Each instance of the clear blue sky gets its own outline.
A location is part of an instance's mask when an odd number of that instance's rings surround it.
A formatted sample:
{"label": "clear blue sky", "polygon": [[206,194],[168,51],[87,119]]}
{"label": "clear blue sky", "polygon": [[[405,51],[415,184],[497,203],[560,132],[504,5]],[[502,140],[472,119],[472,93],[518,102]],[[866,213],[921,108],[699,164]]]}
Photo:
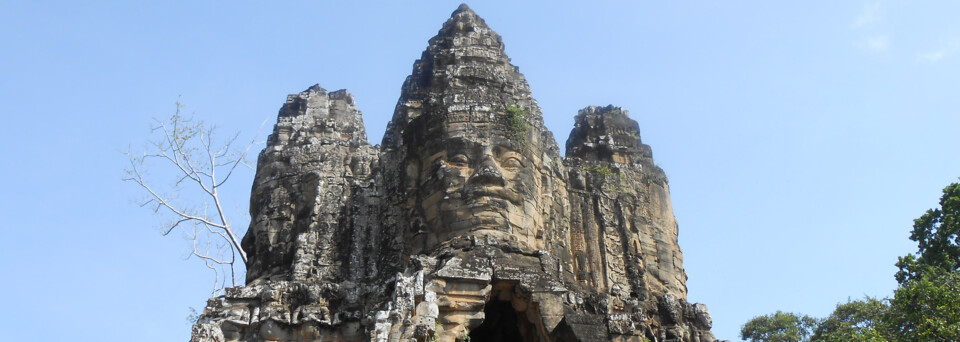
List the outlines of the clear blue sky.
{"label": "clear blue sky", "polygon": [[[564,1],[538,2],[486,1],[469,5],[504,37],[507,53],[526,76],[561,147],[579,107],[613,104],[626,108],[640,124],[643,139],[669,177],[689,282],[689,300],[709,305],[717,337],[737,340],[738,327],[753,316],[781,310],[824,316],[849,297],[890,295],[897,256],[916,250],[908,238],[912,220],[937,203],[941,189],[960,175],[960,27],[958,2],[828,1],[728,1],[718,2]],[[4,147],[0,225],[0,291],[5,297],[0,316],[0,340],[186,341],[188,307],[203,308],[211,277],[196,260],[182,261],[189,247],[179,236],[160,238],[153,214],[132,204],[138,189],[121,181],[127,146],[139,149],[148,137],[151,118],[169,116],[180,94],[188,112],[250,137],[266,119],[265,138],[286,95],[319,83],[329,90],[348,88],[363,112],[371,141],[378,143],[412,65],[459,1],[300,1],[62,2],[7,0],[0,3],[0,146]],[[234,221],[243,222],[252,174],[247,172],[228,190]]]}

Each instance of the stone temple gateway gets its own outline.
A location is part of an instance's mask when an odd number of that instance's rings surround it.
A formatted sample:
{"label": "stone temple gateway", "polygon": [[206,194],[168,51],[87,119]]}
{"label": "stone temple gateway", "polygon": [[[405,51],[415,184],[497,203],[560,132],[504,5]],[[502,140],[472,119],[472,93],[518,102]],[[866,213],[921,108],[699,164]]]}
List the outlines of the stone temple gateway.
{"label": "stone temple gateway", "polygon": [[343,90],[329,92],[317,85],[288,97],[259,160],[251,198],[251,225],[241,244],[249,256],[246,286],[227,288],[224,295],[211,299],[193,329],[191,341],[646,341],[712,342],[711,319],[705,305],[688,303],[677,228],[664,172],[654,164],[650,147],[641,143],[638,125],[621,107],[586,107],[578,113],[563,157],[524,78],[505,54],[502,39],[465,5],[460,6],[431,41],[404,83],[395,112],[380,146],[371,146],[352,95]]}

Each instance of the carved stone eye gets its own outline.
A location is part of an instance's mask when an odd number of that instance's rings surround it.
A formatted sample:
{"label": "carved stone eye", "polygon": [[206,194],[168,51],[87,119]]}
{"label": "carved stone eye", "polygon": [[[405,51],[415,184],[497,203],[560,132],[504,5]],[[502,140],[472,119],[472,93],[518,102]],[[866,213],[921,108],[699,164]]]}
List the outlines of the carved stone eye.
{"label": "carved stone eye", "polygon": [[502,168],[509,169],[516,169],[524,167],[520,159],[516,157],[511,156],[502,160],[500,164]]}
{"label": "carved stone eye", "polygon": [[462,154],[457,154],[447,160],[448,163],[453,166],[461,167],[465,167],[469,165],[470,161],[468,157],[466,155]]}

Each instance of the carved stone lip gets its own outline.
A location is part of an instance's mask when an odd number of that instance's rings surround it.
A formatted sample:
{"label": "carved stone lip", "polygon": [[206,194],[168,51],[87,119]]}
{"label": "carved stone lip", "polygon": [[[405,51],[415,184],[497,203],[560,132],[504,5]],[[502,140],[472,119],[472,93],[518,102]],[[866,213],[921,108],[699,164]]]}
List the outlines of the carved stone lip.
{"label": "carved stone lip", "polygon": [[496,187],[498,188],[466,188],[464,192],[464,198],[473,201],[484,198],[491,198],[505,200],[515,205],[520,205],[522,202],[522,198],[516,193],[505,188]]}

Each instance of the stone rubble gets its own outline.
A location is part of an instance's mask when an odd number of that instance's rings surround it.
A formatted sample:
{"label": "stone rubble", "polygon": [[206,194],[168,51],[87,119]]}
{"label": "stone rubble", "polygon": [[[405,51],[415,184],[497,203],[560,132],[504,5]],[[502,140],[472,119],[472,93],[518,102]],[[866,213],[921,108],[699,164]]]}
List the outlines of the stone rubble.
{"label": "stone rubble", "polygon": [[652,341],[715,342],[706,305],[687,303],[686,277],[665,173],[654,164],[650,147],[641,143],[638,124],[620,107],[586,107],[578,113],[563,158],[525,79],[505,54],[501,37],[468,7],[462,4],[432,40],[404,83],[394,116],[380,146],[371,146],[352,95],[343,90],[328,92],[318,85],[288,97],[265,149],[260,153],[251,199],[251,225],[241,244],[248,255],[246,286],[227,288],[223,296],[212,298],[193,329],[192,342],[263,341]]}

